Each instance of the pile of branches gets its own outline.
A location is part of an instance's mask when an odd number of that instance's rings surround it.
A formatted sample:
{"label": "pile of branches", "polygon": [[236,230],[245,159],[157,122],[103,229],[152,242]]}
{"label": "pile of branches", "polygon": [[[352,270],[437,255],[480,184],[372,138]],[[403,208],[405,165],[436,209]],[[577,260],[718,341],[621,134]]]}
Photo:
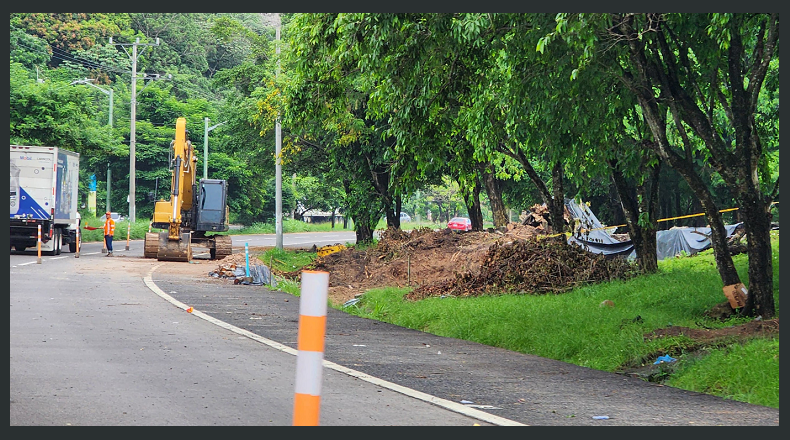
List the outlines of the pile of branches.
{"label": "pile of branches", "polygon": [[[536,228],[540,228],[546,231],[550,225],[551,226],[549,209],[546,204],[535,204],[529,208],[529,212],[523,212],[519,218],[522,225],[530,226]],[[564,206],[563,219],[565,226],[567,226],[571,223],[572,216],[566,205]]]}
{"label": "pile of branches", "polygon": [[570,244],[562,236],[542,239],[517,240],[509,243],[494,243],[487,252],[479,274],[464,273],[443,282],[421,286],[406,295],[406,299],[417,300],[432,296],[451,296],[464,297],[491,294],[536,294],[561,293],[581,285],[618,279],[627,279],[637,273],[637,267],[622,257],[614,258],[588,252],[576,245]]}
{"label": "pile of branches", "polygon": [[414,250],[424,250],[448,244],[457,245],[462,241],[459,235],[448,229],[443,229],[436,231],[428,227],[417,228],[410,231],[404,231],[398,228],[388,227],[382,234],[375,248],[371,248],[371,252],[373,252],[375,257],[383,261],[390,261],[401,256],[407,252]]}

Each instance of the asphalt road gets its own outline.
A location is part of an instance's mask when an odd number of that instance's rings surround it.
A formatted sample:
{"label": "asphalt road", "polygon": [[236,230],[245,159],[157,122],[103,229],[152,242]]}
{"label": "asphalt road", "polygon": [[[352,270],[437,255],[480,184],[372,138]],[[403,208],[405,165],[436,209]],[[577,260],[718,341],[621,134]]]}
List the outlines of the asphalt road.
{"label": "asphalt road", "polygon": [[[71,254],[44,256],[40,265],[34,253],[10,255],[10,426],[289,426],[293,423],[296,356],[201,318],[199,311],[191,315],[157,294],[145,281],[146,274],[159,262],[142,258],[142,241],[134,241],[128,251],[117,245],[113,259],[102,256],[100,243],[86,243],[77,259]],[[470,426],[491,424],[400,393],[336,370],[323,371],[320,420],[322,426]]]}
{"label": "asphalt road", "polygon": [[[121,257],[108,262],[96,251],[84,246],[80,258],[47,257],[41,266],[29,255],[11,255],[11,425],[290,425],[299,298],[259,286],[216,283],[157,270],[159,262],[136,261],[126,270],[112,270],[108,281],[87,269],[115,264],[142,254],[142,242],[133,242],[130,251],[116,251]],[[653,384],[632,378],[455,339],[441,337],[353,316],[330,308],[328,312],[321,414],[321,425],[427,425],[656,426],[779,426],[779,410]],[[110,295],[106,290],[107,282],[124,287]],[[183,311],[188,305],[196,310],[190,315]],[[241,245],[234,235],[234,247]]]}

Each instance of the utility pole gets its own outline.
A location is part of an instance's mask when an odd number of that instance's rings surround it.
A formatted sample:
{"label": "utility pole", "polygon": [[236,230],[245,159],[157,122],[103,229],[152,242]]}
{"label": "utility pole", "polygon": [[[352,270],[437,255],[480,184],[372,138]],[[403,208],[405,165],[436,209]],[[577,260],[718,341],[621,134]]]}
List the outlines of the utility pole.
{"label": "utility pole", "polygon": [[107,184],[106,199],[106,212],[112,211],[111,210],[111,204],[110,200],[111,196],[111,170],[109,162],[108,161],[107,168],[107,179],[106,186]]}
{"label": "utility pole", "polygon": [[[129,221],[134,224],[136,217],[135,200],[136,196],[135,192],[136,174],[135,166],[136,166],[135,156],[136,130],[136,99],[137,95],[136,82],[138,78],[137,73],[138,46],[144,46],[143,51],[146,46],[159,46],[160,42],[158,36],[154,43],[140,43],[139,36],[134,43],[114,43],[117,45],[122,46],[126,52],[125,46],[132,46],[132,54],[127,53],[130,57],[132,61],[131,86],[131,105],[130,146],[130,164],[129,187]],[[149,79],[144,73],[143,79]],[[113,44],[111,36],[109,42]]]}
{"label": "utility pole", "polygon": [[[275,123],[276,147],[276,244],[276,248],[282,250],[283,248],[283,226],[282,203],[282,190],[281,147],[281,118],[278,116]],[[278,12],[276,26],[276,46],[277,66],[276,76],[279,76],[280,64],[279,56],[280,52],[281,17]]]}
{"label": "utility pole", "polygon": [[205,116],[204,120],[205,124],[204,141],[204,154],[203,167],[204,169],[203,178],[207,180],[208,158],[208,132],[228,122],[226,121],[222,122],[211,127],[208,126],[209,118]]}

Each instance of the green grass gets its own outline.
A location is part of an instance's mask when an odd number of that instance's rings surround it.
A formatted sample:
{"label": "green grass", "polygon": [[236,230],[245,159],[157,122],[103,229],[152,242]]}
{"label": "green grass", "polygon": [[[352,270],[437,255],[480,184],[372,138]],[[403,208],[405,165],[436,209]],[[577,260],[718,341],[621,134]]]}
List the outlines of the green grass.
{"label": "green grass", "polygon": [[257,256],[266,266],[270,267],[276,271],[287,272],[291,272],[299,270],[303,267],[311,264],[316,257],[318,253],[304,250],[293,250],[270,248]]}
{"label": "green grass", "polygon": [[729,399],[754,403],[779,408],[779,337],[768,339],[756,339],[742,345],[734,344],[712,352],[706,357],[690,360],[671,376],[667,384],[676,387],[699,392],[721,396]]}
{"label": "green grass", "polygon": [[[778,407],[778,338],[720,347],[710,347],[708,355],[700,357],[698,352],[692,353],[692,341],[684,337],[674,337],[645,341],[643,335],[657,329],[673,325],[695,328],[721,328],[745,322],[748,318],[735,317],[723,322],[705,318],[703,313],[715,305],[726,301],[711,250],[694,256],[670,259],[659,262],[659,272],[625,281],[616,281],[581,287],[566,293],[553,295],[510,295],[456,298],[430,298],[414,302],[403,300],[408,288],[382,288],[367,291],[355,305],[340,308],[349,313],[443,336],[468,340],[611,372],[624,367],[652,364],[659,355],[668,354],[678,359],[677,368],[667,385],[703,392],[750,403]],[[779,314],[779,251],[778,232],[773,232],[774,290],[777,318]],[[747,286],[747,258],[744,254],[733,257],[737,270]],[[600,307],[604,300],[613,301],[614,307]]]}

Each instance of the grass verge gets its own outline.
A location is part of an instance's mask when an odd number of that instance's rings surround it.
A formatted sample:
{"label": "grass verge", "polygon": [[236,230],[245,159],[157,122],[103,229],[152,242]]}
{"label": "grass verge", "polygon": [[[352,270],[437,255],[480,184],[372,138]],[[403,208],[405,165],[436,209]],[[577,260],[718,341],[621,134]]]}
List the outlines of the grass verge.
{"label": "grass verge", "polygon": [[[724,321],[705,317],[704,312],[725,300],[711,250],[692,256],[664,260],[659,263],[659,272],[625,281],[615,281],[577,288],[567,293],[552,295],[508,295],[458,298],[452,297],[430,298],[414,302],[403,300],[409,288],[382,288],[368,291],[353,305],[339,308],[352,314],[438,335],[468,340],[611,372],[615,372],[627,366],[651,366],[658,356],[666,354],[678,359],[673,371],[662,378],[664,384],[755,404],[778,407],[779,389],[778,336],[769,340],[755,339],[744,344],[734,343],[704,347],[683,336],[647,340],[642,336],[656,329],[672,326],[696,328],[722,328],[746,322],[748,318],[733,317]],[[773,232],[774,289],[777,318],[779,313],[778,232]],[[747,256],[742,254],[733,258],[742,280],[747,280]],[[607,299],[613,303],[613,308],[603,304]]]}

